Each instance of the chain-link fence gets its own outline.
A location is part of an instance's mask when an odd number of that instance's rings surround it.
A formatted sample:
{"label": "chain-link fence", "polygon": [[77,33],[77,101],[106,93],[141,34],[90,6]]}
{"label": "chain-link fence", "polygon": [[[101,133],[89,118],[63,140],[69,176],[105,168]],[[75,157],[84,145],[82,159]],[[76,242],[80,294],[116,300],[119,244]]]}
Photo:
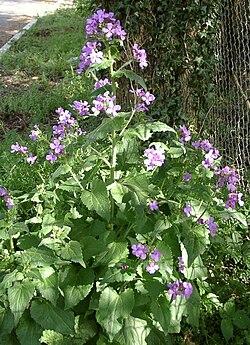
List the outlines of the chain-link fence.
{"label": "chain-link fence", "polygon": [[240,175],[242,185],[249,189],[250,185],[249,179],[250,159],[250,0],[225,0],[222,8],[221,29],[219,33],[217,51],[217,57],[218,61],[216,71],[216,94],[212,110],[207,118],[208,124],[211,130],[214,143],[223,149],[223,155],[228,163],[234,164]]}

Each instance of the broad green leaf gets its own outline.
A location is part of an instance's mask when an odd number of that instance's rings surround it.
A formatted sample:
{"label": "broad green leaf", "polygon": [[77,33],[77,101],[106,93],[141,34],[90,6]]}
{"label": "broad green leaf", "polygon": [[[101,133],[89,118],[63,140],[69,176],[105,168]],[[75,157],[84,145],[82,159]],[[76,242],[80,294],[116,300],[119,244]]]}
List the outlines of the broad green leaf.
{"label": "broad green leaf", "polygon": [[81,315],[81,317],[76,317],[76,325],[75,327],[77,336],[79,336],[81,340],[81,344],[85,344],[88,340],[92,338],[96,335],[98,330],[96,322],[93,320],[84,319]]}
{"label": "broad green leaf", "polygon": [[127,247],[127,242],[111,242],[113,243],[109,243],[106,247],[106,250],[97,255],[95,261],[95,266],[100,265],[108,265],[108,267],[111,267],[116,265],[120,260],[125,259],[128,255],[129,253]]}
{"label": "broad green leaf", "polygon": [[193,291],[191,295],[187,301],[186,302],[186,311],[187,321],[191,326],[199,328],[200,307],[200,297],[199,293],[195,287],[193,287]]}
{"label": "broad green leaf", "polygon": [[146,205],[149,194],[149,189],[147,176],[142,174],[135,176],[126,178],[123,182],[123,185],[127,186],[131,193],[134,194],[135,198],[134,199],[134,203],[137,205],[141,205],[139,204]]}
{"label": "broad green leaf", "polygon": [[14,315],[16,325],[24,311],[28,305],[34,294],[34,290],[35,290],[33,283],[30,281],[26,280],[22,282],[16,282],[13,286],[8,289],[8,295],[9,305],[12,312]]}
{"label": "broad green leaf", "polygon": [[155,236],[161,234],[162,232],[166,232],[166,230],[170,228],[172,224],[170,222],[167,217],[164,217],[164,219],[158,219],[156,223],[155,222],[154,230],[154,234]]}
{"label": "broad green leaf", "polygon": [[172,158],[178,158],[184,155],[185,153],[185,148],[181,146],[182,147],[170,147],[167,153],[167,155],[168,155]]}
{"label": "broad green leaf", "polygon": [[134,306],[134,295],[132,289],[128,289],[123,292],[119,295],[112,287],[107,287],[100,295],[99,303],[99,307],[96,313],[97,320],[100,325],[104,328],[109,336],[111,341],[112,341],[115,335],[120,331],[122,327],[122,323],[117,319],[126,319],[131,313]]}
{"label": "broad green leaf", "polygon": [[[187,268],[186,266],[184,269],[184,276],[188,279],[192,280],[196,278],[201,279],[207,277],[207,269],[204,265],[202,260],[200,256],[198,256],[193,262],[191,266]],[[185,264],[187,265],[187,257],[184,257],[184,255],[182,256]]]}
{"label": "broad green leaf", "polygon": [[131,81],[135,81],[136,82],[140,85],[141,85],[144,90],[147,91],[147,87],[143,78],[138,75],[132,71],[131,70],[123,69],[121,70],[120,70],[113,72],[112,76],[115,78],[119,78],[123,76],[123,75],[130,79]]}
{"label": "broad green leaf", "polygon": [[59,308],[46,301],[34,300],[31,306],[31,317],[40,325],[45,329],[51,329],[57,332],[67,335],[74,334],[74,313],[68,310],[66,311]]}
{"label": "broad green leaf", "polygon": [[59,293],[58,284],[58,277],[56,272],[46,277],[45,277],[38,282],[36,286],[37,286],[37,288],[40,292],[42,296],[53,304],[56,305]]}
{"label": "broad green leaf", "polygon": [[106,247],[102,240],[98,240],[92,236],[85,236],[82,240],[81,242],[83,246],[83,252],[84,258],[86,261],[95,256],[105,251]]}
{"label": "broad green leaf", "polygon": [[163,297],[159,297],[158,299],[151,304],[151,310],[154,316],[155,320],[159,322],[165,335],[169,334],[168,333],[171,318],[170,305],[169,301],[165,298]]}
{"label": "broad green leaf", "polygon": [[42,328],[27,315],[27,317],[24,313],[25,316],[20,321],[17,329],[16,332],[18,339],[21,345],[39,345],[40,341],[39,340],[42,334]]}
{"label": "broad green leaf", "polygon": [[237,211],[232,209],[228,209],[223,211],[218,211],[214,213],[214,217],[215,216],[223,218],[231,217],[239,221],[243,226],[247,228],[248,226],[248,224],[245,215],[240,212]]}
{"label": "broad green leaf", "polygon": [[233,336],[234,327],[231,320],[229,319],[222,319],[221,324],[221,330],[225,339],[226,339],[226,341],[230,340]]}
{"label": "broad green leaf", "polygon": [[83,203],[90,211],[94,211],[98,214],[103,218],[109,221],[110,217],[110,202],[107,191],[106,186],[104,182],[100,180],[94,180],[92,183],[92,187],[91,191],[85,190],[82,192],[81,199]]}
{"label": "broad green leaf", "polygon": [[64,291],[65,305],[65,309],[69,309],[76,305],[81,301],[85,299],[86,297],[90,292],[93,286],[93,284],[88,284],[88,285],[68,286],[62,291]]}
{"label": "broad green leaf", "polygon": [[13,224],[13,225],[9,230],[9,235],[13,236],[14,235],[18,233],[29,232],[29,230],[27,224],[26,224],[22,222],[20,222]]}
{"label": "broad green leaf", "polygon": [[17,281],[18,280],[23,280],[24,278],[23,274],[16,269],[10,273],[5,274],[4,278],[3,279],[0,284],[0,296],[3,293],[5,293],[5,290],[11,287],[13,283]]}
{"label": "broad green leaf", "polygon": [[83,260],[83,256],[81,246],[79,242],[75,241],[71,241],[67,243],[66,243],[64,248],[62,248],[60,254],[63,259],[70,260],[78,263],[84,267],[86,267],[84,262]]}
{"label": "broad green leaf", "polygon": [[113,64],[114,60],[112,59],[103,59],[101,62],[92,64],[87,70],[86,73],[89,74],[92,72],[98,71],[104,69],[111,68],[109,67]]}
{"label": "broad green leaf", "polygon": [[[162,332],[155,328],[151,328],[150,333],[147,337],[146,340],[147,345],[173,345],[172,339],[170,334],[167,335],[167,336]],[[157,327],[157,325],[154,326]]]}
{"label": "broad green leaf", "polygon": [[52,330],[44,330],[43,332],[40,340],[42,344],[43,343],[49,345],[64,345],[64,336],[61,334]]}
{"label": "broad green leaf", "polygon": [[198,256],[204,253],[209,242],[208,236],[209,234],[206,227],[202,226],[194,226],[196,227],[188,228],[184,228],[184,231],[182,231],[182,235],[184,238],[183,242],[185,247],[188,254],[188,266],[192,266],[191,265]]}
{"label": "broad green leaf", "polygon": [[0,336],[2,337],[3,334],[10,334],[15,325],[14,322],[14,317],[10,310],[11,309],[7,309],[0,307]]}
{"label": "broad green leaf", "polygon": [[129,128],[125,133],[126,136],[137,136],[140,140],[145,141],[152,137],[153,133],[158,132],[169,132],[176,133],[175,130],[164,123],[159,121],[155,121],[157,122],[141,124],[133,128]]}
{"label": "broad green leaf", "polygon": [[247,315],[247,310],[237,310],[234,315],[233,317],[233,321],[234,325],[240,329],[246,329],[250,330],[250,319]]}
{"label": "broad green leaf", "polygon": [[225,318],[232,318],[235,314],[235,302],[231,299],[229,300],[225,303],[223,308],[225,313]]}
{"label": "broad green leaf", "polygon": [[36,248],[33,247],[28,249],[22,253],[22,259],[27,261],[28,262],[29,262],[32,267],[45,266],[49,266],[56,262],[57,259],[55,255],[52,250],[49,249],[44,246],[40,246],[42,247]]}
{"label": "broad green leaf", "polygon": [[117,203],[121,204],[122,202],[122,200],[125,194],[127,194],[128,190],[128,188],[119,183],[115,181],[112,185],[110,185],[108,189],[110,190],[112,196]]}
{"label": "broad green leaf", "polygon": [[117,340],[119,344],[134,345],[148,345],[146,339],[150,332],[150,328],[148,326],[146,321],[141,319],[130,316],[128,316],[125,320],[124,325],[121,331],[115,338]]}
{"label": "broad green leaf", "polygon": [[185,312],[186,306],[186,302],[185,298],[178,296],[177,297],[175,301],[174,299],[171,303],[170,312],[171,310],[171,320],[169,329],[169,333],[179,333],[180,331],[180,323],[182,319],[183,313]]}
{"label": "broad green leaf", "polygon": [[61,164],[55,171],[52,175],[52,180],[53,180],[62,175],[64,175],[68,173],[71,169],[71,167],[67,164]]}

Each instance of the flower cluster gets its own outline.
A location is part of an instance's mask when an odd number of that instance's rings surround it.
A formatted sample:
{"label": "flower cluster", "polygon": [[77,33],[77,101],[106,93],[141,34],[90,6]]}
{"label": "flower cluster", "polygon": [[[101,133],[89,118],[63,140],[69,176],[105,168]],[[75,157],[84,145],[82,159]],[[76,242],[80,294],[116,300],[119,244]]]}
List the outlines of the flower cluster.
{"label": "flower cluster", "polygon": [[218,149],[213,147],[211,143],[207,140],[203,140],[203,141],[192,142],[192,146],[196,148],[196,149],[201,148],[205,153],[205,159],[202,163],[202,165],[206,168],[210,168],[214,169],[213,163],[220,157],[220,153]]}
{"label": "flower cluster", "polygon": [[96,90],[106,85],[111,85],[111,83],[108,78],[104,78],[106,79],[101,79],[94,84],[94,90]]}
{"label": "flower cluster", "polygon": [[163,165],[165,160],[164,149],[156,145],[155,148],[151,147],[145,150],[144,153],[144,157],[146,157],[145,161],[144,159],[144,163],[147,167],[147,170],[151,170],[155,168],[155,167],[159,167]]}
{"label": "flower cluster", "polygon": [[184,282],[176,280],[174,283],[168,283],[167,285],[169,289],[167,293],[170,295],[171,295],[172,299],[175,300],[177,296],[183,296],[187,299],[190,297],[193,291],[193,289],[192,284],[188,282]]}
{"label": "flower cluster", "polygon": [[187,217],[189,218],[191,216],[192,208],[188,202],[186,202],[186,205],[184,209],[183,210]]}
{"label": "flower cluster", "polygon": [[122,28],[119,20],[114,19],[114,13],[112,12],[107,13],[105,10],[100,9],[94,13],[92,17],[87,19],[86,30],[87,36],[92,37],[102,38],[106,38],[107,40],[111,40],[115,38],[120,38],[118,39],[124,40],[126,36],[126,33]]}
{"label": "flower cluster", "polygon": [[[154,249],[154,251],[150,254],[150,258],[154,261],[149,261],[147,267],[146,266],[146,271],[151,274],[153,274],[157,271],[159,270],[159,265],[155,264],[158,263],[160,260],[160,256],[161,258],[162,254],[158,249]],[[138,244],[136,244],[132,245],[132,254],[141,259],[142,260],[146,260],[147,256],[147,255],[149,252],[149,248],[146,246],[140,243]]]}
{"label": "flower cluster", "polygon": [[214,237],[216,233],[217,231],[218,233],[218,227],[214,222],[214,217],[212,217],[210,216],[208,220],[207,219],[205,223],[208,225],[208,228],[210,232],[210,236]]}
{"label": "flower cluster", "polygon": [[102,46],[100,42],[87,42],[85,46],[82,47],[82,52],[79,58],[80,58],[80,62],[76,71],[76,72],[80,74],[81,73],[87,68],[93,64],[96,63],[100,63],[103,59],[103,53],[100,49]]}
{"label": "flower cluster", "polygon": [[140,49],[139,50],[137,42],[136,44],[135,42],[132,48],[133,58],[140,63],[139,64],[139,65],[142,69],[148,66],[147,55],[145,50],[144,49]]}
{"label": "flower cluster", "polygon": [[184,145],[184,143],[189,141],[191,140],[191,136],[189,131],[186,127],[185,125],[181,125],[179,128],[179,131],[182,132],[182,136],[183,135],[180,139],[180,140]]}
{"label": "flower cluster", "polygon": [[78,113],[81,116],[85,116],[89,115],[89,107],[90,107],[87,101],[83,101],[82,100],[78,101],[74,101],[72,105],[71,105],[73,109],[75,109]]}
{"label": "flower cluster", "polygon": [[[16,143],[11,145],[11,153],[14,153],[19,152],[23,155],[26,156],[26,160],[29,164],[33,165],[35,162],[37,158],[37,156],[33,156],[33,154],[32,153],[28,153],[28,148],[25,146],[21,146],[17,141]],[[33,138],[32,140],[34,140]]]}
{"label": "flower cluster", "polygon": [[6,206],[9,210],[14,206],[14,200],[10,197],[9,193],[5,188],[1,187],[0,188],[0,197],[2,197],[4,202],[5,202]]}
{"label": "flower cluster", "polygon": [[121,106],[120,105],[116,105],[115,102],[116,97],[113,95],[110,96],[109,91],[107,91],[102,95],[98,95],[96,100],[93,101],[93,105],[94,105],[92,108],[93,113],[95,116],[99,115],[101,111],[103,111],[108,115],[115,116],[119,113],[116,113],[121,110]]}
{"label": "flower cluster", "polygon": [[178,261],[179,271],[182,272],[183,272],[185,267],[184,266],[184,262],[182,257],[178,257]]}
{"label": "flower cluster", "polygon": [[157,200],[153,200],[155,201],[149,202],[149,207],[151,211],[155,211],[158,210],[159,207],[158,204]]}
{"label": "flower cluster", "polygon": [[130,92],[136,95],[140,100],[138,104],[136,105],[135,110],[138,112],[144,111],[148,111],[148,107],[146,107],[155,100],[155,96],[152,94],[148,92],[146,92],[142,89],[137,89],[135,90],[130,90]]}
{"label": "flower cluster", "polygon": [[31,131],[29,135],[29,138],[34,141],[36,141],[38,137],[40,132],[39,127],[39,125],[34,125],[34,129],[32,130]]}

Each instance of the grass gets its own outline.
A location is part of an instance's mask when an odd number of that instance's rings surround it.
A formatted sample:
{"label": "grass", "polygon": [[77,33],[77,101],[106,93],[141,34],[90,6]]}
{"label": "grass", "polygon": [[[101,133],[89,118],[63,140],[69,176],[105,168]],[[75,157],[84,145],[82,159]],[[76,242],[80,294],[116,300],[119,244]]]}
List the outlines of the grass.
{"label": "grass", "polygon": [[[0,57],[0,95],[1,99],[0,110],[0,118],[1,122],[0,133],[2,137],[9,136],[12,129],[22,132],[28,127],[38,122],[46,124],[59,106],[66,107],[75,99],[82,99],[88,95],[87,91],[92,84],[84,75],[76,75],[75,70],[77,65],[78,57],[84,44],[84,31],[85,19],[78,14],[74,8],[58,10],[54,13],[38,19],[37,24],[24,34],[21,39],[12,44],[11,49]],[[88,15],[86,8],[85,14]]]}

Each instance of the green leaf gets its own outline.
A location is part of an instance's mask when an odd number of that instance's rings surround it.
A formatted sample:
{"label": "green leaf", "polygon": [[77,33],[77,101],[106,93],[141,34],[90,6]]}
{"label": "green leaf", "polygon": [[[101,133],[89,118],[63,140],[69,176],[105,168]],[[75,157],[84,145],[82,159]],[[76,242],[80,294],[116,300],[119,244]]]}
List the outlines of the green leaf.
{"label": "green leaf", "polygon": [[[189,268],[185,267],[184,272],[183,271],[185,277],[188,279],[193,280],[196,278],[201,279],[207,277],[207,269],[204,265],[202,260],[200,256],[198,256]],[[184,258],[184,255],[182,255],[185,265],[187,262],[187,258]]]}
{"label": "green leaf", "polygon": [[78,263],[84,267],[86,267],[86,266],[83,260],[83,256],[81,246],[79,242],[75,241],[71,241],[67,243],[66,243],[64,248],[62,248],[60,254],[63,259],[70,260],[74,262]]}
{"label": "green leaf", "polygon": [[185,154],[186,152],[184,147],[182,146],[178,147],[170,147],[167,153],[167,155],[168,155],[172,158],[178,158]]}
{"label": "green leaf", "polygon": [[128,316],[125,320],[124,325],[121,332],[119,334],[115,339],[117,340],[119,344],[134,345],[148,345],[146,339],[150,332],[150,328],[148,326],[146,321],[141,319],[130,316]]}
{"label": "green leaf", "polygon": [[145,205],[147,202],[148,197],[149,193],[148,181],[147,176],[143,174],[135,176],[126,178],[123,182],[123,185],[127,186],[130,191],[131,191],[132,195],[134,194],[134,201],[135,205],[141,205],[139,204]]}
{"label": "green leaf", "polygon": [[81,199],[83,203],[89,210],[94,211],[98,214],[103,218],[109,221],[110,217],[110,202],[107,191],[106,186],[104,182],[100,180],[94,180],[92,183],[92,190],[90,191],[86,190],[82,192]]}
{"label": "green leaf", "polygon": [[106,247],[102,240],[98,240],[92,236],[86,236],[82,239],[83,251],[84,258],[86,261],[88,260],[92,257],[97,255],[101,253],[106,250]]}
{"label": "green leaf", "polygon": [[88,285],[68,286],[62,291],[64,291],[65,305],[65,309],[69,309],[76,305],[81,301],[85,299],[86,297],[90,292],[93,286],[93,284],[88,284]]}
{"label": "green leaf", "polygon": [[44,330],[42,334],[41,339],[40,338],[41,343],[44,343],[48,345],[63,345],[64,341],[64,339],[63,335],[59,333],[52,330]]}
{"label": "green leaf", "polygon": [[195,287],[193,287],[193,291],[190,297],[186,302],[186,311],[187,321],[191,326],[199,328],[200,307],[200,297],[199,293]]}
{"label": "green leaf", "polygon": [[89,74],[92,72],[98,71],[104,69],[110,68],[110,67],[114,61],[113,59],[105,59],[101,61],[102,62],[92,64],[87,70],[86,73]]}
{"label": "green leaf", "polygon": [[10,310],[11,309],[7,309],[0,307],[0,336],[2,337],[3,334],[10,334],[15,325],[14,322],[14,317]]}
{"label": "green leaf", "polygon": [[85,344],[88,340],[94,337],[97,333],[97,331],[98,331],[96,322],[93,320],[89,320],[85,319],[81,316],[76,318],[76,326],[75,326],[77,337],[80,337],[81,341],[82,341],[81,344]]}
{"label": "green leaf", "polygon": [[194,226],[196,227],[189,228],[185,228],[182,232],[182,236],[184,237],[184,241],[183,242],[188,254],[188,266],[192,266],[191,265],[198,256],[204,253],[209,242],[207,229],[203,226]]}
{"label": "green leaf", "polygon": [[235,326],[236,326],[240,329],[249,329],[250,331],[250,319],[247,315],[245,310],[237,310],[234,315],[233,318],[233,322]]}
{"label": "green leaf", "polygon": [[242,214],[242,213],[232,209],[228,209],[223,211],[218,211],[214,213],[214,216],[217,217],[225,218],[226,217],[231,217],[237,220],[246,228],[248,228],[248,225],[247,220],[244,214]]}
{"label": "green leaf", "polygon": [[123,203],[122,202],[122,200],[125,194],[127,194],[128,190],[128,188],[119,183],[115,181],[115,182],[110,185],[109,188],[109,189],[114,200],[119,204]]}
{"label": "green leaf", "polygon": [[106,247],[106,250],[102,252],[98,255],[97,254],[95,262],[95,266],[102,264],[100,265],[108,265],[108,267],[111,267],[116,265],[120,260],[125,259],[128,255],[129,253],[127,247],[127,242],[111,242],[113,243],[109,243]]}
{"label": "green leaf", "polygon": [[33,283],[30,281],[26,280],[22,282],[16,282],[13,286],[8,289],[8,295],[9,305],[11,310],[14,315],[16,325],[24,311],[28,305],[34,294],[34,290],[35,290]]}
{"label": "green leaf", "polygon": [[130,79],[131,81],[135,81],[136,82],[140,85],[141,85],[144,90],[147,91],[147,87],[143,78],[138,75],[132,71],[131,70],[123,69],[121,70],[120,70],[113,72],[112,77],[117,78],[119,78],[123,76],[123,75]]}
{"label": "green leaf", "polygon": [[46,301],[34,300],[31,306],[31,315],[34,320],[45,329],[51,329],[57,332],[67,335],[74,334],[74,313],[68,310],[66,311],[59,308]]}
{"label": "green leaf", "polygon": [[172,300],[170,309],[171,313],[171,320],[169,328],[169,333],[179,333],[180,331],[180,323],[182,319],[183,313],[185,312],[186,306],[186,302],[185,298],[178,296],[177,296],[176,300],[173,301]]}
{"label": "green leaf", "polygon": [[100,295],[99,303],[99,307],[96,313],[97,320],[100,325],[104,328],[109,336],[111,341],[112,341],[115,335],[121,330],[122,326],[121,322],[117,319],[123,319],[127,318],[132,311],[134,304],[134,295],[132,289],[128,289],[122,292],[119,296],[116,291],[110,287],[107,287]]}
{"label": "green leaf", "polygon": [[158,132],[169,132],[176,133],[175,130],[164,123],[163,123],[159,121],[155,121],[157,122],[141,124],[138,125],[134,128],[129,128],[125,133],[126,136],[137,136],[140,140],[145,141],[152,137],[153,133]]}
{"label": "green leaf", "polygon": [[33,321],[27,313],[20,321],[17,329],[16,332],[18,339],[21,345],[39,345],[40,341],[39,340],[42,334],[43,329],[36,323]]}
{"label": "green leaf", "polygon": [[153,302],[151,305],[151,310],[154,316],[155,320],[159,322],[165,335],[169,334],[168,333],[171,318],[170,305],[169,301],[165,298],[163,297],[159,297],[157,301],[153,301]]}
{"label": "green leaf", "polygon": [[56,259],[57,259],[55,255],[52,250],[49,249],[44,246],[40,246],[42,247],[36,248],[33,247],[28,249],[22,253],[22,259],[30,263],[32,267],[45,266],[49,266],[55,263]]}
{"label": "green leaf", "polygon": [[18,233],[29,232],[28,226],[24,223],[23,222],[19,222],[14,224],[13,225],[9,230],[9,235],[12,236]]}
{"label": "green leaf", "polygon": [[40,292],[42,296],[53,304],[55,305],[58,298],[59,291],[58,286],[58,277],[56,272],[46,277],[38,282],[36,286],[37,286],[37,288]]}
{"label": "green leaf", "polygon": [[223,335],[226,340],[227,341],[233,337],[233,329],[234,331],[233,325],[230,319],[222,319],[221,324],[221,330],[223,334]]}
{"label": "green leaf", "polygon": [[68,173],[71,169],[71,167],[67,164],[61,164],[55,171],[52,175],[52,180],[53,180],[62,175],[64,175]]}

